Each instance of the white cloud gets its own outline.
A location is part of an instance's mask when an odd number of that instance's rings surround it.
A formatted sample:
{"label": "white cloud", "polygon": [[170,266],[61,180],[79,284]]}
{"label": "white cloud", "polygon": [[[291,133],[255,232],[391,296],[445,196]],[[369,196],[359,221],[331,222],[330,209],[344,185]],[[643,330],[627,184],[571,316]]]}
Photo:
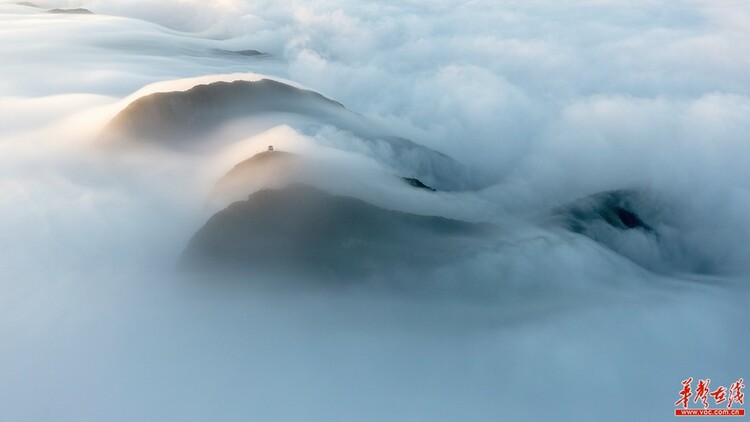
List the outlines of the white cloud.
{"label": "white cloud", "polygon": [[[748,321],[750,179],[746,161],[750,154],[750,6],[744,1],[486,1],[412,1],[368,3],[352,0],[304,1],[37,1],[43,7],[87,7],[95,16],[52,15],[8,3],[0,6],[0,286],[0,368],[0,397],[13,398],[0,407],[0,419],[80,420],[84,408],[95,419],[134,420],[335,419],[534,419],[554,411],[640,410],[645,416],[671,410],[681,378],[693,375],[727,383],[742,375],[747,342],[741,334]],[[269,142],[318,154],[325,168],[313,173],[332,189],[395,209],[494,222],[499,232],[483,251],[396,292],[357,286],[345,292],[299,292],[191,284],[175,275],[172,267],[188,239],[214,211],[205,198],[217,176]],[[142,95],[218,80],[257,79],[265,75],[318,91],[393,132],[439,150],[492,177],[494,184],[480,191],[413,195],[383,175],[392,170],[364,156],[373,151],[348,132],[296,119],[244,127],[233,144],[196,154],[156,151],[114,152],[96,147],[96,133],[117,110]],[[550,227],[545,219],[552,208],[601,190],[647,188],[667,207],[664,241],[678,240],[680,258],[698,260],[716,274],[652,273],[590,239]],[[564,383],[573,387],[538,401],[535,388]],[[263,50],[272,56],[259,58],[220,54],[219,50]],[[588,408],[579,408],[582,389],[591,394]],[[631,237],[629,247],[654,246]]]}

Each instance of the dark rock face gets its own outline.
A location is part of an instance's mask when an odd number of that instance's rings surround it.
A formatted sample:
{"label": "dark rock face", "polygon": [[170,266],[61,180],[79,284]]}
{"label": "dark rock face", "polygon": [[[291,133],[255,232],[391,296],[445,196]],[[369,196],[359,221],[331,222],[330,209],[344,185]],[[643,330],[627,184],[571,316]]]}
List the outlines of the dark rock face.
{"label": "dark rock face", "polygon": [[679,235],[680,231],[673,228],[669,210],[653,195],[647,192],[634,190],[618,190],[598,193],[573,202],[556,210],[554,219],[566,228],[587,237],[644,267],[659,272],[669,272],[691,268],[693,259],[686,252]]}
{"label": "dark rock face", "polygon": [[72,9],[52,9],[48,11],[48,13],[57,14],[94,14],[90,10],[82,8],[76,8]]}
{"label": "dark rock face", "polygon": [[199,230],[190,242],[183,256],[183,262],[186,267],[196,270],[238,269],[262,272],[289,273],[305,276],[320,276],[329,279],[342,279],[431,269],[477,249],[481,238],[492,228],[488,225],[471,223],[439,217],[419,215],[384,209],[354,198],[332,195],[309,186],[292,185],[283,189],[259,191],[249,196],[248,200],[235,203],[216,214]]}
{"label": "dark rock face", "polygon": [[426,185],[420,180],[416,178],[402,177],[402,178],[405,182],[411,186],[422,189],[425,189],[431,191],[435,191],[437,190],[433,188]]}
{"label": "dark rock face", "polygon": [[586,236],[647,269],[662,273],[679,272],[688,272],[706,274],[714,274],[721,265],[711,247],[707,247],[700,239],[700,233],[706,229],[697,226],[694,217],[685,213],[684,207],[689,205],[685,198],[666,198],[649,191],[639,190],[616,190],[595,194],[575,201],[555,211],[555,219],[569,230]]}
{"label": "dark rock face", "polygon": [[557,214],[561,217],[569,229],[575,232],[586,234],[593,224],[604,223],[615,229],[621,230],[638,229],[647,232],[653,232],[652,227],[642,220],[636,210],[639,200],[639,192],[630,190],[619,190],[596,194],[576,201],[558,210]]}

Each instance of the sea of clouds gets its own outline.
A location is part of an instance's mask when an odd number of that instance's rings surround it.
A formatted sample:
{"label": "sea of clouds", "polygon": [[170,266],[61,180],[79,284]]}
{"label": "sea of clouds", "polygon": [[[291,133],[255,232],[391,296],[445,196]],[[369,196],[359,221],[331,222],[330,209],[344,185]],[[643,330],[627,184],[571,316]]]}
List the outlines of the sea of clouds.
{"label": "sea of clouds", "polygon": [[[473,420],[669,420],[683,379],[710,377],[716,386],[748,378],[750,241],[750,5],[743,1],[390,1],[68,1],[38,0],[39,8],[0,3],[0,416],[2,421]],[[174,269],[186,244],[208,217],[228,204],[211,200],[211,187],[225,172],[267,146],[313,155],[348,174],[345,179],[321,171],[316,182],[331,191],[356,196],[387,208],[496,224],[499,234],[489,249],[419,280],[338,286],[263,283],[263,287],[224,280],[195,280]],[[430,194],[395,184],[353,136],[328,125],[313,133],[275,118],[223,132],[215,149],[192,154],[153,149],[113,150],[98,145],[101,129],[124,106],[148,93],[187,89],[198,83],[268,77],[315,90],[396,134],[450,155],[479,175],[487,187],[477,191]],[[680,244],[680,256],[652,271],[585,237],[550,227],[545,220],[554,208],[602,190],[646,189],[671,218],[664,236]],[[95,15],[47,15],[45,8],[89,8]],[[254,49],[268,54],[259,58],[219,52]]]}

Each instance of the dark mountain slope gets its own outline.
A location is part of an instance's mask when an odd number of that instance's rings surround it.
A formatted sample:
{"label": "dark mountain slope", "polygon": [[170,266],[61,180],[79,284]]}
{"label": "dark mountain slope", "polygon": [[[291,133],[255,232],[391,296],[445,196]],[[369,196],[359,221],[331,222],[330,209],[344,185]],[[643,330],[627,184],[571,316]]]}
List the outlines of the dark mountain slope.
{"label": "dark mountain slope", "polygon": [[283,189],[257,191],[245,201],[235,203],[216,214],[199,230],[190,242],[184,254],[183,261],[188,268],[199,270],[244,270],[262,273],[267,271],[341,279],[433,269],[478,249],[480,240],[492,227],[488,225],[471,223],[439,217],[419,215],[384,209],[354,198],[332,195],[309,186],[293,185]]}

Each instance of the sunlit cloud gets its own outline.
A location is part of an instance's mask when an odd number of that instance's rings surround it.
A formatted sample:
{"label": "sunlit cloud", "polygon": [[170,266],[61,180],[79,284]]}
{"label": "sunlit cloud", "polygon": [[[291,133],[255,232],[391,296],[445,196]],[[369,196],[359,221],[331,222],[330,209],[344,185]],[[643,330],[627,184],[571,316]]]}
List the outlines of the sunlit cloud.
{"label": "sunlit cloud", "polygon": [[[0,420],[402,420],[528,420],[603,414],[630,420],[624,409],[650,415],[669,413],[681,379],[692,375],[728,381],[743,375],[748,315],[750,179],[746,165],[750,152],[750,7],[745,2],[592,0],[575,2],[413,1],[371,3],[352,1],[36,0],[37,8],[5,2],[0,5],[0,318],[0,398]],[[310,277],[300,281],[269,273],[247,283],[219,273],[198,279],[178,269],[188,243],[214,215],[262,190],[300,183],[367,204],[368,210],[414,221],[430,216],[488,228],[482,236],[442,243],[439,236],[403,240],[424,263],[448,245],[465,245],[419,272],[383,270],[344,284]],[[137,139],[107,144],[107,128],[113,118],[140,99],[215,83],[267,79],[320,94],[325,107],[262,109],[283,95],[249,99],[257,110],[216,119],[186,147]],[[226,190],[216,184],[238,165],[271,147],[299,160],[251,170]],[[190,109],[196,117],[213,111],[199,95],[165,110],[146,110],[140,117]],[[539,385],[571,385],[570,389],[539,398]],[[51,8],[87,8],[93,15],[49,14]],[[378,260],[352,253],[344,258],[365,268]],[[610,192],[628,209],[602,209]],[[590,394],[588,408],[580,409],[581,390]],[[573,220],[578,230],[559,222]]]}

